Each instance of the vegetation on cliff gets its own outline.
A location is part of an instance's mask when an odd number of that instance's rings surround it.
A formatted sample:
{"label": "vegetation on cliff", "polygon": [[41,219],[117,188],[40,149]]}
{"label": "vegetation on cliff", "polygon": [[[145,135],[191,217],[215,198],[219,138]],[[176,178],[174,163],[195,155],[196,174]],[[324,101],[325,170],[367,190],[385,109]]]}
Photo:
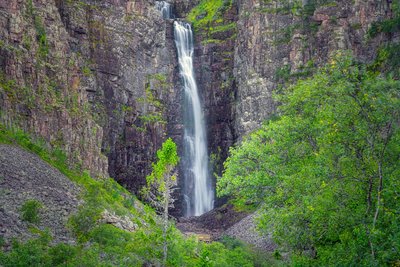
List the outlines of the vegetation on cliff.
{"label": "vegetation on cliff", "polygon": [[281,252],[290,252],[295,266],[383,266],[399,264],[400,238],[399,209],[400,137],[399,121],[400,117],[400,81],[367,70],[365,65],[358,63],[346,54],[335,57],[312,77],[298,82],[276,98],[282,103],[279,109],[279,116],[267,122],[235,148],[231,149],[231,154],[225,164],[225,172],[218,182],[218,194],[233,196],[237,204],[254,203],[262,210],[258,225],[262,231],[271,232],[276,242],[281,245]]}
{"label": "vegetation on cliff", "polygon": [[[168,254],[165,266],[253,266],[258,259],[247,247],[231,240],[225,240],[224,244],[216,242],[209,244],[199,242],[195,237],[189,238],[184,236],[171,224],[167,225],[165,236],[163,237],[163,225],[160,218],[152,208],[143,204],[134,196],[112,179],[93,179],[86,172],[70,169],[66,161],[66,156],[59,150],[49,151],[42,142],[34,141],[23,132],[17,129],[8,130],[1,126],[0,131],[0,143],[5,143],[17,145],[35,153],[80,186],[83,190],[82,198],[84,202],[76,214],[72,214],[67,226],[75,235],[77,244],[60,243],[54,244],[50,232],[39,228],[33,223],[38,222],[37,213],[38,203],[29,200],[21,209],[23,219],[31,223],[31,230],[38,237],[25,242],[20,242],[16,239],[12,241],[12,248],[5,249],[10,240],[0,240],[0,266],[128,266],[159,265],[163,262],[164,237],[167,240]],[[125,223],[130,226],[129,230],[118,227],[118,223],[106,219],[108,214],[121,223]],[[174,146],[173,142],[169,139],[163,150],[159,152],[160,156],[165,155],[165,150]],[[174,156],[166,165],[177,161]],[[162,167],[155,170],[163,172]]]}
{"label": "vegetation on cliff", "polygon": [[[154,2],[104,4],[100,1],[56,1],[52,2],[27,0],[18,2],[22,10],[1,6],[3,38],[0,42],[0,119],[8,128],[0,124],[0,143],[17,145],[36,154],[82,188],[79,210],[70,216],[66,226],[76,239],[70,243],[61,243],[40,225],[49,202],[28,197],[18,209],[20,220],[37,238],[26,241],[4,239],[0,233],[0,266],[270,266],[275,265],[312,266],[400,266],[400,180],[400,131],[400,46],[398,42],[400,27],[400,6],[398,1],[375,1],[291,0],[234,1],[230,0],[200,0],[187,17],[204,49],[206,53],[200,67],[215,75],[199,75],[220,92],[210,91],[204,85],[203,92],[215,102],[205,106],[210,115],[216,110],[232,129],[229,142],[217,141],[226,147],[243,133],[236,122],[248,115],[243,124],[254,125],[275,111],[275,103],[271,105],[262,94],[279,91],[276,99],[281,105],[276,115],[234,148],[225,164],[225,171],[217,184],[219,196],[230,196],[238,207],[260,211],[259,228],[263,234],[272,234],[279,247],[274,253],[275,259],[259,257],[244,244],[228,238],[208,244],[182,235],[168,218],[169,190],[176,180],[171,167],[177,164],[176,146],[170,139],[165,143],[164,152],[174,152],[167,162],[161,149],[153,174],[148,176],[148,194],[161,204],[158,210],[146,205],[112,179],[93,179],[85,169],[102,177],[107,174],[107,161],[102,153],[110,154],[109,163],[119,159],[131,159],[113,167],[118,170],[137,162],[139,167],[126,171],[127,181],[141,170],[144,178],[155,144],[163,138],[164,128],[179,130],[179,123],[169,109],[180,109],[165,96],[172,95],[172,63],[163,59],[168,46],[164,39],[164,29],[155,29],[150,6]],[[323,68],[316,70],[333,50],[350,47],[364,60],[371,60],[376,55],[375,61],[366,66],[342,51]],[[46,139],[37,141],[11,125],[17,125]],[[214,157],[219,163],[225,154],[217,152]],[[233,110],[244,101],[258,99],[244,104],[242,109]],[[211,125],[226,134],[228,128]],[[228,118],[222,110],[229,110],[232,116]],[[218,108],[225,101],[229,109]],[[259,112],[271,107],[271,113]],[[230,91],[229,97],[219,95]],[[248,28],[251,34],[242,35]],[[117,17],[125,17],[123,24]]]}
{"label": "vegetation on cliff", "polygon": [[[212,43],[217,44],[225,42],[232,39],[236,37],[236,22],[231,19],[227,19],[225,16],[235,8],[233,4],[232,0],[224,0],[212,1],[202,0],[199,4],[194,7],[188,14],[187,19],[193,25],[195,33],[204,36],[203,44]],[[236,11],[232,12],[235,13]]]}

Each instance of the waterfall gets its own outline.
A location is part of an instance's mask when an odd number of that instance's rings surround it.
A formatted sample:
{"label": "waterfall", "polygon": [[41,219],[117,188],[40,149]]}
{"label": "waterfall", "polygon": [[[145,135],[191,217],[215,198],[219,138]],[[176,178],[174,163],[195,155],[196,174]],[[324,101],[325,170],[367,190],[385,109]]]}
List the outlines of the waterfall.
{"label": "waterfall", "polygon": [[159,10],[163,16],[164,19],[171,19],[172,17],[172,12],[171,5],[168,3],[164,1],[158,1],[155,3],[157,10]]}
{"label": "waterfall", "polygon": [[198,216],[212,209],[213,207],[213,192],[209,175],[208,164],[207,141],[205,131],[205,126],[200,99],[194,74],[193,65],[193,36],[190,24],[175,20],[174,25],[175,42],[178,54],[179,65],[184,87],[185,98],[184,109],[184,162],[186,163],[184,176],[185,182],[184,194],[188,196],[186,216]]}
{"label": "waterfall", "polygon": [[[194,73],[193,64],[193,34],[190,24],[180,21],[174,21],[174,31],[175,41],[178,57],[180,72],[183,81],[185,98],[184,103],[184,135],[183,146],[184,154],[182,158],[184,184],[183,193],[184,200],[186,207],[185,216],[198,216],[212,209],[213,207],[214,196],[208,166],[208,161],[207,142],[205,130],[205,124],[200,100]],[[172,10],[170,4],[164,1],[158,1],[155,6],[162,14],[164,19],[169,19],[173,18]]]}

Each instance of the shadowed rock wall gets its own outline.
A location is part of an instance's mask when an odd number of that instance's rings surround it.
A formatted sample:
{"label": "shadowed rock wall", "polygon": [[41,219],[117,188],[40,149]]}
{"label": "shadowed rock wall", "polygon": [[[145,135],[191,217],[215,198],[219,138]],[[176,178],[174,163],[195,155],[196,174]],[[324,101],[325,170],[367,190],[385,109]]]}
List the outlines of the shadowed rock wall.
{"label": "shadowed rock wall", "polygon": [[[10,127],[17,126],[44,139],[48,146],[63,148],[71,163],[100,176],[111,176],[131,190],[137,193],[149,172],[157,150],[166,136],[171,136],[181,145],[182,127],[181,87],[173,38],[172,21],[164,21],[154,6],[154,1],[94,0],[0,0],[0,116],[2,123]],[[351,49],[360,61],[373,62],[379,49],[384,43],[400,41],[398,32],[377,34],[374,38],[367,38],[367,32],[373,22],[384,20],[393,17],[392,0],[320,0],[312,7],[308,5],[313,1],[296,1],[226,0],[214,21],[195,31],[195,69],[207,122],[208,145],[215,172],[220,173],[229,148],[244,136],[258,127],[276,112],[277,105],[272,96],[283,84],[308,75],[317,67],[326,63],[330,55],[339,49]],[[175,0],[176,17],[183,17],[200,1]]]}
{"label": "shadowed rock wall", "polygon": [[90,169],[93,174],[110,175],[135,192],[143,185],[157,151],[167,134],[178,139],[181,134],[180,117],[180,92],[174,88],[174,82],[177,78],[177,65],[173,37],[172,23],[164,21],[154,6],[154,1],[85,1],[49,0],[0,1],[0,66],[1,76],[0,104],[3,123],[18,126],[44,139],[50,146],[60,147],[66,152],[72,163],[81,165],[83,169]]}

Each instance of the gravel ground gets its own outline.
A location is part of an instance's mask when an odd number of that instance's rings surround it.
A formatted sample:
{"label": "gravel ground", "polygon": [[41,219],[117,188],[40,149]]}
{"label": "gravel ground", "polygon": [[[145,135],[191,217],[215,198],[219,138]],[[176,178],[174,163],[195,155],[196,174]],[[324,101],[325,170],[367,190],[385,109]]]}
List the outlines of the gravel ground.
{"label": "gravel ground", "polygon": [[277,248],[270,236],[262,236],[256,229],[256,225],[255,220],[257,213],[236,212],[232,205],[227,204],[197,217],[181,218],[178,219],[177,226],[184,234],[194,234],[200,237],[205,236],[209,236],[210,240],[218,240],[225,235],[241,240],[263,251],[273,251]]}
{"label": "gravel ground", "polygon": [[200,235],[209,235],[211,240],[218,240],[223,232],[230,227],[239,221],[248,214],[244,212],[236,212],[231,204],[227,204],[220,207],[216,208],[200,216],[195,217],[195,216],[186,218],[182,217],[178,218],[177,227],[179,229],[184,233],[194,233]]}
{"label": "gravel ground", "polygon": [[250,244],[259,249],[272,252],[276,249],[276,245],[272,242],[271,236],[262,236],[256,229],[256,222],[255,224],[256,213],[253,213],[244,218],[240,221],[225,231],[224,234],[238,239]]}
{"label": "gravel ground", "polygon": [[0,234],[8,243],[12,237],[24,240],[32,237],[32,233],[28,229],[31,225],[21,219],[20,208],[27,200],[34,199],[42,203],[43,207],[40,211],[40,222],[34,226],[42,230],[49,229],[54,238],[54,242],[64,242],[73,243],[74,240],[70,232],[66,227],[66,223],[69,216],[76,211],[79,204],[81,204],[78,197],[80,189],[64,175],[39,158],[39,157],[16,146],[0,144]]}

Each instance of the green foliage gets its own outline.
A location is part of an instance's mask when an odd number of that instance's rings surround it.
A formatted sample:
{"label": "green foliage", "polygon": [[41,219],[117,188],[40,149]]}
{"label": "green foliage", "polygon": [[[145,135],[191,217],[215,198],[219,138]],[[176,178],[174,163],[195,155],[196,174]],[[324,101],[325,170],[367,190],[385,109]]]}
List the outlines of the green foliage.
{"label": "green foliage", "polygon": [[[190,11],[187,17],[187,20],[192,23],[195,33],[203,35],[202,45],[211,44],[218,44],[226,42],[235,38],[236,36],[236,21],[230,20],[225,20],[225,14],[233,8],[233,0],[217,0],[211,1],[203,0]],[[224,35],[219,33],[224,32]]]}
{"label": "green foliage", "polygon": [[169,137],[162,145],[161,149],[157,150],[157,162],[152,166],[153,170],[151,174],[146,177],[147,183],[147,187],[143,188],[143,192],[152,205],[157,208],[162,212],[163,216],[163,265],[165,265],[167,261],[168,242],[167,234],[168,228],[169,230],[168,211],[170,206],[173,202],[172,194],[174,189],[173,187],[177,185],[175,168],[179,160],[176,144]]}
{"label": "green foliage", "polygon": [[88,66],[86,66],[82,67],[82,70],[81,70],[84,76],[88,76],[87,77],[92,75],[92,71],[91,70]]}
{"label": "green foliage", "polygon": [[97,208],[93,205],[88,205],[90,206],[85,206],[78,211],[78,213],[72,216],[69,221],[69,225],[73,231],[76,236],[77,236],[79,241],[84,242],[88,240],[88,233],[96,226],[97,220],[101,218],[100,217],[102,210],[99,208]]}
{"label": "green foliage", "polygon": [[211,34],[221,32],[223,32],[236,29],[236,23],[234,22],[231,23],[222,25],[218,25],[214,27],[210,27],[209,29]]}
{"label": "green foliage", "polygon": [[[160,228],[142,230],[132,233],[121,230],[111,225],[100,225],[91,232],[90,242],[76,245],[63,244],[51,245],[49,236],[44,233],[41,237],[30,240],[25,243],[14,242],[11,250],[7,252],[0,251],[0,265],[5,267],[24,266],[139,266],[147,265],[154,266],[160,265],[162,254],[160,247],[162,241]],[[242,246],[227,248],[223,244],[215,242],[211,244],[200,243],[194,239],[185,239],[175,228],[170,228],[168,235],[168,249],[169,253],[166,266],[214,266],[218,267],[243,266],[254,266],[254,255]],[[272,266],[259,264],[258,266]]]}
{"label": "green foliage", "polygon": [[291,66],[289,65],[285,65],[282,67],[277,69],[275,75],[276,80],[278,81],[287,82],[291,77]]}
{"label": "green foliage", "polygon": [[33,200],[28,200],[23,204],[21,208],[21,212],[22,220],[35,224],[40,222],[40,215],[39,217],[40,209],[44,206],[39,201],[35,200],[31,199]]}
{"label": "green foliage", "polygon": [[393,1],[392,6],[393,17],[391,18],[379,21],[373,22],[370,27],[368,31],[368,36],[369,38],[373,38],[377,36],[378,34],[382,33],[391,34],[399,31],[400,29],[400,3],[397,1]]}
{"label": "green foliage", "polygon": [[51,262],[50,258],[43,252],[47,250],[49,242],[51,241],[51,238],[47,232],[39,232],[39,237],[31,240],[25,243],[21,243],[15,240],[13,241],[12,246],[12,250],[7,253],[0,251],[0,266],[8,267],[21,266],[51,266],[50,262]]}
{"label": "green foliage", "polygon": [[373,63],[368,66],[368,70],[379,73],[380,72],[388,73],[389,75],[393,75],[393,77],[398,79],[400,76],[400,44],[388,44],[383,46],[378,49],[377,57],[375,59]]}
{"label": "green foliage", "polygon": [[218,18],[219,13],[224,6],[226,5],[230,5],[230,1],[218,0],[211,1],[203,0],[200,3],[191,10],[187,17],[187,20],[192,23],[195,29],[200,28],[198,27],[203,27],[209,24],[214,20]]}
{"label": "green foliage", "polygon": [[33,2],[32,0],[28,0],[27,3],[27,12],[29,16],[33,16],[34,9]]}
{"label": "green foliage", "polygon": [[78,255],[78,247],[69,245],[68,244],[60,243],[48,249],[48,253],[51,258],[51,265],[53,266],[57,266],[65,264],[66,265],[73,259]]}
{"label": "green foliage", "polygon": [[[165,191],[165,185],[166,181],[164,181],[164,177],[166,173],[167,173],[176,166],[179,160],[177,153],[177,149],[176,145],[171,138],[168,138],[162,145],[161,149],[157,151],[157,162],[152,165],[153,171],[146,179],[148,184],[157,183],[160,191]],[[173,179],[175,177],[170,177]]]}
{"label": "green foliage", "polygon": [[164,193],[170,190],[171,182],[176,182],[176,174],[172,173],[179,161],[176,145],[170,137],[162,145],[161,149],[157,150],[157,162],[152,164],[152,173],[146,177],[147,187],[143,188],[142,192],[145,196],[149,196],[149,194],[153,194],[158,195],[157,199],[153,199],[153,201],[159,201],[160,203],[164,203],[166,197]]}
{"label": "green foliage", "polygon": [[399,257],[400,230],[397,218],[400,207],[398,197],[400,166],[398,159],[400,154],[400,134],[398,122],[400,118],[400,82],[368,72],[364,66],[356,63],[347,55],[337,55],[331,62],[312,77],[298,82],[289,88],[285,94],[277,97],[282,104],[280,108],[280,117],[269,121],[260,129],[244,140],[239,147],[231,149],[231,154],[225,164],[225,171],[217,185],[218,195],[232,195],[238,203],[256,202],[263,212],[260,218],[260,229],[272,231],[275,239],[281,246],[292,251],[294,265],[299,266],[308,265],[331,266],[362,266],[395,264]]}
{"label": "green foliage", "polygon": [[[68,224],[76,235],[79,243],[74,245],[60,243],[56,245],[52,244],[50,234],[36,230],[40,236],[25,243],[14,242],[11,250],[7,252],[0,250],[0,266],[10,267],[19,266],[94,266],[158,266],[162,263],[163,251],[163,230],[155,213],[151,208],[142,204],[125,189],[112,179],[102,179],[96,180],[90,177],[88,173],[68,168],[65,154],[59,150],[49,151],[46,147],[44,142],[34,141],[27,135],[18,129],[7,130],[0,124],[0,143],[17,144],[37,154],[46,161],[82,187],[85,204],[81,206],[78,212],[71,217]],[[166,261],[166,266],[200,266],[207,261],[209,266],[252,266],[253,256],[250,252],[242,247],[228,248],[221,244],[204,244],[193,238],[186,238],[174,227],[170,225],[167,230],[166,235],[168,250],[168,257]],[[154,179],[158,179],[162,173],[171,165],[175,166],[178,161],[176,146],[171,139],[168,139],[157,154],[158,161],[155,165]],[[100,223],[101,213],[106,209],[113,212],[118,216],[129,216],[138,227],[134,232],[127,232],[112,225]]]}
{"label": "green foliage", "polygon": [[[39,59],[45,59],[47,56],[49,52],[49,48],[45,27],[42,18],[38,13],[32,0],[27,0],[26,7],[26,15],[32,18],[33,22],[34,27],[35,25],[36,35],[36,40],[38,41],[39,47],[38,51]],[[29,49],[31,45],[29,39],[28,41],[25,37],[23,41],[25,48]]]}
{"label": "green foliage", "polygon": [[42,59],[46,57],[47,56],[49,52],[49,48],[47,38],[46,32],[42,21],[41,17],[37,15],[34,15],[34,23],[36,30],[36,37],[39,44],[39,49],[38,54]]}
{"label": "green foliage", "polygon": [[372,38],[376,36],[380,33],[394,33],[399,31],[400,29],[400,16],[395,18],[372,23],[372,24],[368,31],[368,35]]}
{"label": "green foliage", "polygon": [[16,241],[13,242],[11,250],[7,252],[0,251],[0,265],[5,267],[26,266],[40,266],[44,267],[65,266],[110,266],[110,265],[101,261],[98,249],[95,245],[84,247],[77,245],[71,245],[62,243],[52,246],[50,243],[51,239],[47,233],[41,233],[39,237],[35,238],[23,243]]}

